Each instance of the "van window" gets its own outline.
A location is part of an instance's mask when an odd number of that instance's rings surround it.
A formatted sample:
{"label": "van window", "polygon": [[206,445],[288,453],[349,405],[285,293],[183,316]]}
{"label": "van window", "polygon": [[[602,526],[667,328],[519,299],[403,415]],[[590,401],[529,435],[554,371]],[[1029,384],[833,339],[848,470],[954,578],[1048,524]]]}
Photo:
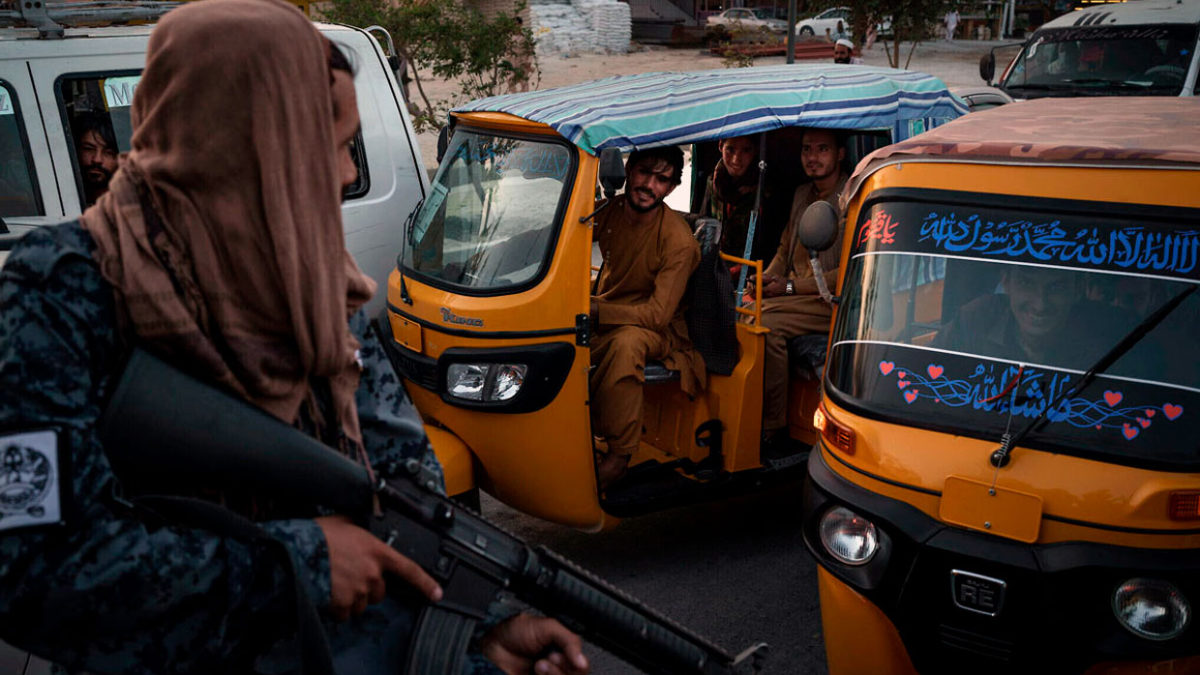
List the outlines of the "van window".
{"label": "van window", "polygon": [[557,233],[557,223],[575,167],[571,148],[557,141],[509,138],[460,130],[455,133],[427,198],[411,224],[402,260],[408,272],[437,284],[462,288],[494,291],[530,285],[540,277]]}
{"label": "van window", "polygon": [[[72,144],[75,175],[82,200],[81,209],[89,206],[107,190],[108,182],[117,167],[117,155],[129,151],[132,132],[131,103],[141,77],[135,70],[109,73],[65,76],[59,79],[57,89],[65,129]],[[358,179],[343,192],[346,200],[364,196],[370,188],[361,131],[352,142],[351,153],[358,168]]]}
{"label": "van window", "polygon": [[1002,87],[1013,93],[1036,96],[1039,91],[1057,91],[1084,95],[1091,93],[1106,95],[1179,95],[1185,82],[1197,36],[1196,25],[1142,25],[1124,26],[1067,27],[1038,31],[1022,51]]}
{"label": "van window", "polygon": [[44,214],[37,187],[33,165],[15,93],[8,84],[0,79],[0,217],[34,216]]}
{"label": "van window", "polygon": [[831,395],[888,419],[996,440],[1046,411],[1047,422],[1029,442],[1111,461],[1167,467],[1200,467],[1195,441],[1200,425],[1200,369],[1193,328],[1200,317],[1200,292],[1191,293],[1166,319],[1082,391],[1057,401],[1092,366],[1148,315],[1188,289],[1200,285],[1200,232],[1193,217],[1180,220],[1081,212],[1076,214],[1022,208],[983,208],[941,203],[882,202],[866,209],[858,225],[827,366]]}

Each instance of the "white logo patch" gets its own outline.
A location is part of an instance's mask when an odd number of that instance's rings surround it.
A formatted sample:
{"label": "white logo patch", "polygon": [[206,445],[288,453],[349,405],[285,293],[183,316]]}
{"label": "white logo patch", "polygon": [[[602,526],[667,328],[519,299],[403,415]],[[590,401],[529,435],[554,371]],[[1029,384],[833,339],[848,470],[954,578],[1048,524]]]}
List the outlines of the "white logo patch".
{"label": "white logo patch", "polygon": [[44,430],[0,435],[0,531],[22,527],[59,523],[62,517],[58,459],[58,443],[55,431]]}

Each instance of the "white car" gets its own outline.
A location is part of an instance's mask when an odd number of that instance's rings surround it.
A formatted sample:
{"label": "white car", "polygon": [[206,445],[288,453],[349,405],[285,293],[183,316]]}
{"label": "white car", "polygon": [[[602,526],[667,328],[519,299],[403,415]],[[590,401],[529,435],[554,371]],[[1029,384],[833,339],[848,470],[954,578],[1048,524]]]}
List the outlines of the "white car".
{"label": "white car", "polygon": [[[848,35],[852,34],[850,19],[851,11],[849,7],[835,7],[826,10],[811,18],[798,21],[797,26],[797,34],[803,36],[824,36],[827,27],[831,35],[836,36],[840,32]],[[876,27],[878,37],[889,37],[892,33],[890,16],[885,18]],[[842,26],[839,32],[839,22]]]}
{"label": "white car", "polygon": [[851,31],[850,22],[850,7],[835,7],[826,10],[813,17],[799,21],[796,30],[798,35],[805,36],[824,36],[827,28],[832,36],[841,33],[849,35]]}
{"label": "white car", "polygon": [[772,16],[768,10],[747,8],[731,8],[707,18],[706,27],[711,28],[721,26],[728,30],[766,30],[777,33],[785,33],[787,29],[787,22]]}

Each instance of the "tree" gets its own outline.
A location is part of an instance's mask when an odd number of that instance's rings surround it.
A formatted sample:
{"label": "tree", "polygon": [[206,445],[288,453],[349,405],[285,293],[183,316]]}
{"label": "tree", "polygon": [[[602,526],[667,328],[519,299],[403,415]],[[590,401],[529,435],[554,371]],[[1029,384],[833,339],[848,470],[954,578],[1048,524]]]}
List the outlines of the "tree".
{"label": "tree", "polygon": [[[410,99],[408,103],[417,129],[440,129],[445,123],[448,110],[462,101],[503,93],[510,88],[529,82],[536,84],[541,75],[536,65],[532,32],[524,26],[519,16],[524,7],[523,1],[510,13],[501,12],[488,16],[459,0],[335,0],[331,0],[329,8],[323,12],[323,19],[362,27],[380,25],[391,34],[402,63],[408,63],[420,103]],[[431,101],[426,93],[421,76],[422,68],[439,78],[458,81],[459,89],[456,98]]]}
{"label": "tree", "polygon": [[890,67],[899,68],[900,44],[905,41],[912,42],[903,68],[907,68],[917,45],[930,36],[930,27],[940,23],[945,12],[953,2],[949,0],[827,0],[821,4],[825,6],[845,5],[851,8],[850,22],[852,34],[860,40],[867,34],[868,27],[890,20],[892,34],[891,44],[886,40],[882,40]]}

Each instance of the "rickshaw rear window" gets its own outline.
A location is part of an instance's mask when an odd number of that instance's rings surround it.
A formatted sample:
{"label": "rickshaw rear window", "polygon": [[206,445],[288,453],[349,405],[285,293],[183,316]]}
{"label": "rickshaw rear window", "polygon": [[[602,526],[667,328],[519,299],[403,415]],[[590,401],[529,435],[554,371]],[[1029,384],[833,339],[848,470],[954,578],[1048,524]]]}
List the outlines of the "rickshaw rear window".
{"label": "rickshaw rear window", "polygon": [[1200,284],[1200,221],[1192,214],[1181,219],[1118,215],[1102,209],[1074,213],[1016,208],[983,208],[914,201],[879,201],[864,210],[857,227],[827,368],[831,394],[882,418],[999,441],[1001,434],[1045,413],[1049,421],[1027,443],[1119,463],[1195,470],[1200,460],[1200,376],[1200,362],[1194,328],[1200,318],[1200,292],[1190,293],[1172,313],[1086,388],[1069,397],[1064,396],[1084,373],[1158,307]]}
{"label": "rickshaw rear window", "polygon": [[7,83],[0,81],[0,218],[42,215],[43,211],[36,184],[35,175],[15,93]]}
{"label": "rickshaw rear window", "polygon": [[460,130],[455,133],[426,200],[410,226],[402,261],[407,271],[434,284],[487,292],[517,290],[536,282],[544,270],[552,248],[567,187],[574,172],[573,154],[567,145],[553,141],[501,137]]}

